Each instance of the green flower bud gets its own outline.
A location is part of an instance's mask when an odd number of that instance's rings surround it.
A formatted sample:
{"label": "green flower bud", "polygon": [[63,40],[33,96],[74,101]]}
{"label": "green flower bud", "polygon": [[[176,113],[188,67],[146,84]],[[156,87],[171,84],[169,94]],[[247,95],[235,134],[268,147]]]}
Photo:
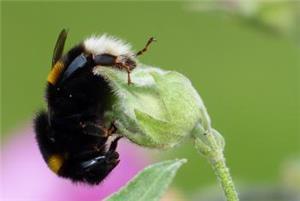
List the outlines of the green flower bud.
{"label": "green flower bud", "polygon": [[181,74],[173,71],[165,71],[158,68],[143,66],[139,66],[131,72],[131,76],[132,84],[128,84],[126,73],[117,69],[100,67],[95,69],[94,73],[102,76],[107,80],[111,87],[115,98],[111,110],[106,115],[110,117],[109,119],[114,121],[119,133],[125,136],[135,143],[140,145],[155,148],[169,148],[179,143],[185,138],[190,136],[196,125],[200,125],[204,131],[210,130],[210,120],[205,108],[203,102],[189,80]]}
{"label": "green flower bud", "polygon": [[165,71],[158,68],[143,66],[138,66],[131,74],[131,80],[134,84],[128,84],[128,78],[126,73],[115,68],[98,67],[93,72],[105,78],[113,91],[113,96],[111,108],[106,115],[107,122],[113,121],[119,133],[129,139],[133,142],[142,146],[154,148],[170,148],[180,143],[186,138],[193,138],[195,147],[211,164],[215,173],[220,180],[226,196],[227,200],[238,201],[238,196],[228,169],[226,165],[223,153],[225,142],[223,138],[219,132],[211,127],[210,119],[202,100],[197,92],[187,78],[181,74],[173,71]]}

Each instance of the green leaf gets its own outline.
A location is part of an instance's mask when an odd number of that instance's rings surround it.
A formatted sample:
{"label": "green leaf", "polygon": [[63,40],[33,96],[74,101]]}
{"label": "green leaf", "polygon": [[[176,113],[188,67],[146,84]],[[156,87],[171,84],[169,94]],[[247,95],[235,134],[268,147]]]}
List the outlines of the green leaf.
{"label": "green leaf", "polygon": [[130,181],[129,183],[118,192],[109,197],[106,201],[142,201],[146,200],[149,201],[154,201],[159,200],[170,184],[174,177],[177,171],[182,164],[186,162],[186,159],[175,159],[154,164],[147,167]]}

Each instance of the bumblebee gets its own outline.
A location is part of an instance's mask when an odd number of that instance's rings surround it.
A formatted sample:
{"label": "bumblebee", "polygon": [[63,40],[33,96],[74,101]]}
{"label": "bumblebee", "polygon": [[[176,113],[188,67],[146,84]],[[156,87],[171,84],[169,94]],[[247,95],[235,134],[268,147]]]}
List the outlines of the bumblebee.
{"label": "bumblebee", "polygon": [[136,57],[143,54],[154,39],[150,38],[144,48],[137,53],[133,53],[130,46],[119,39],[107,35],[103,35],[99,37],[90,37],[72,48],[64,55],[63,52],[66,39],[68,34],[66,30],[62,30],[58,37],[53,53],[52,64],[52,68],[47,79],[46,94],[47,110],[43,110],[39,112],[34,120],[34,124],[37,142],[42,155],[45,161],[51,170],[59,176],[70,179],[75,182],[83,182],[92,185],[99,184],[119,163],[119,155],[117,151],[118,141],[121,137],[116,134],[117,130],[112,121],[110,125],[104,125],[104,112],[110,109],[113,97],[112,92],[107,82],[100,76],[93,73],[94,67],[109,67],[116,68],[127,71],[128,79],[128,84],[132,84],[130,76],[130,72],[136,67],[137,63]]}

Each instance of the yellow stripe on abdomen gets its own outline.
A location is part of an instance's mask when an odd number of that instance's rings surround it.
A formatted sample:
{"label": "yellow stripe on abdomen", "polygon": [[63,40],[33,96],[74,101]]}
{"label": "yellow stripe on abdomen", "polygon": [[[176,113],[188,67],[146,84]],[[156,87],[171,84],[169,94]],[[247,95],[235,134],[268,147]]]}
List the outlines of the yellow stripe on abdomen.
{"label": "yellow stripe on abdomen", "polygon": [[58,173],[59,170],[62,166],[64,161],[64,158],[60,155],[58,154],[54,154],[50,156],[47,163],[49,167],[54,173]]}
{"label": "yellow stripe on abdomen", "polygon": [[54,85],[56,83],[64,68],[64,63],[60,61],[58,61],[54,66],[48,76],[47,81],[52,84]]}

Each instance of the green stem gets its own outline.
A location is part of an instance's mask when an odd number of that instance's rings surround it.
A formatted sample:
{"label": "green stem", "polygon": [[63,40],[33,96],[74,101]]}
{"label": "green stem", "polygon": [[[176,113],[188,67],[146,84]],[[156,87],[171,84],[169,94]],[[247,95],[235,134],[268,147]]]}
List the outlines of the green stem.
{"label": "green stem", "polygon": [[224,157],[220,157],[216,160],[210,160],[210,163],[212,167],[215,174],[220,182],[227,200],[228,201],[238,201],[239,199],[232,179],[228,167],[227,169],[226,163]]}
{"label": "green stem", "polygon": [[194,135],[195,145],[196,149],[206,158],[208,159],[212,167],[215,174],[220,182],[224,192],[227,201],[239,201],[238,195],[236,190],[228,168],[227,167],[225,162],[225,158],[223,152],[225,142],[222,136],[215,130],[210,128],[206,133],[201,126],[197,126],[194,131]]}

